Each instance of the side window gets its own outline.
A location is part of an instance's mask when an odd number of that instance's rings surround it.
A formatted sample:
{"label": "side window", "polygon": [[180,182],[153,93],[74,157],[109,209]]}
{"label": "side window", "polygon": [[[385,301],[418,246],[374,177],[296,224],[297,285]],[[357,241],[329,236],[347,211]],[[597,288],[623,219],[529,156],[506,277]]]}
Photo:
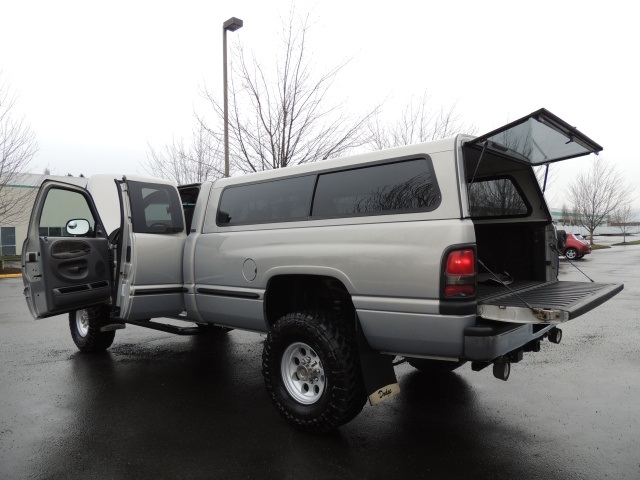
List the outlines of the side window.
{"label": "side window", "polygon": [[324,174],[319,177],[313,204],[312,217],[337,217],[434,210],[440,203],[441,197],[430,160],[418,159]]}
{"label": "side window", "polygon": [[16,244],[15,227],[0,227],[0,255],[16,255]]}
{"label": "side window", "polygon": [[217,216],[217,224],[223,226],[229,226],[242,224],[267,223],[300,220],[308,218],[315,176],[310,175],[260,183],[229,187],[223,191]]}
{"label": "side window", "polygon": [[141,182],[127,181],[128,186],[132,212],[133,231],[137,233],[178,233],[184,230],[182,206],[179,196],[175,188],[171,185],[155,184]]}
{"label": "side window", "polygon": [[179,187],[179,195],[181,200],[185,221],[187,235],[190,234],[196,204],[200,191],[200,185],[195,185],[191,186]]}
{"label": "side window", "polygon": [[527,216],[530,212],[530,208],[511,178],[497,178],[486,180],[477,180],[468,186],[469,192],[469,200],[471,212],[471,216],[476,218],[489,217],[510,217]]}
{"label": "side window", "polygon": [[75,236],[67,232],[67,224],[72,220],[85,220],[88,224],[88,231],[79,236],[95,236],[96,222],[94,217],[84,196],[80,193],[62,189],[54,188],[49,191],[45,200],[41,214],[39,224],[39,235],[52,237]]}

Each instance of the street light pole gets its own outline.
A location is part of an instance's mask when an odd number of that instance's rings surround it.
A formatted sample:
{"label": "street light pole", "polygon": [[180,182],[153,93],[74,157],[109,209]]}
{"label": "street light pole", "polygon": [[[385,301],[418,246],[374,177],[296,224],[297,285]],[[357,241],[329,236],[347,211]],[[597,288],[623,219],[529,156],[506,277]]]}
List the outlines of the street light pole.
{"label": "street light pole", "polygon": [[228,93],[227,70],[227,31],[234,32],[243,26],[243,20],[233,17],[223,23],[223,76],[224,120],[224,134],[225,156],[225,177],[229,177],[229,147],[228,124]]}

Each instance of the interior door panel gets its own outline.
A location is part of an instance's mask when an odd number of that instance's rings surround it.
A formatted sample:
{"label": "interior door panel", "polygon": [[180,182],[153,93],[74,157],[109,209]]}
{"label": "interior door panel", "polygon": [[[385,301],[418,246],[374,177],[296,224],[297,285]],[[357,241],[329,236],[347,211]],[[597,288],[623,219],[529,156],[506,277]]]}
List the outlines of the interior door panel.
{"label": "interior door panel", "polygon": [[93,200],[87,191],[81,186],[45,179],[38,191],[30,217],[28,234],[22,248],[24,294],[33,318],[45,318],[111,301],[111,266],[109,262],[109,244]]}
{"label": "interior door panel", "polygon": [[64,309],[69,306],[86,305],[107,301],[110,296],[110,287],[107,279],[108,259],[107,238],[85,238],[81,240],[64,238],[39,237],[39,243],[43,274],[47,284],[45,291],[47,308],[51,312]]}

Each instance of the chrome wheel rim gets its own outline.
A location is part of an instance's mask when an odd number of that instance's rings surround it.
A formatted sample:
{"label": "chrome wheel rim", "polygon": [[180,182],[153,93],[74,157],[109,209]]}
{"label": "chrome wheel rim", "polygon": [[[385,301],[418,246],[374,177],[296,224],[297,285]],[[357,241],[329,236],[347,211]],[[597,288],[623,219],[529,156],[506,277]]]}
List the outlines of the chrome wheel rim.
{"label": "chrome wheel rim", "polygon": [[76,327],[78,334],[82,337],[86,337],[89,331],[89,322],[88,311],[85,309],[76,311]]}
{"label": "chrome wheel rim", "polygon": [[577,255],[575,251],[576,250],[570,249],[566,252],[566,257],[570,259],[574,259],[578,256]]}
{"label": "chrome wheel rim", "polygon": [[325,389],[326,383],[324,369],[321,361],[315,350],[305,343],[300,342],[296,342],[287,347],[283,354],[281,364],[281,373],[284,385],[287,391],[294,400],[299,403],[305,405],[315,404],[321,397]]}

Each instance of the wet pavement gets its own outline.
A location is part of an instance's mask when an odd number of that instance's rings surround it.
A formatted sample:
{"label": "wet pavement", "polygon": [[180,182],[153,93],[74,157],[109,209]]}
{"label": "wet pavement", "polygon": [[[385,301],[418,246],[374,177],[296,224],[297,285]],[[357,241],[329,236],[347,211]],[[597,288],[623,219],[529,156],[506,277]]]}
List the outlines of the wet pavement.
{"label": "wet pavement", "polygon": [[[71,341],[66,317],[61,316],[35,322],[31,319],[22,296],[21,278],[0,279],[0,478],[140,478],[175,478],[372,479],[376,478],[495,479],[640,479],[640,246],[596,251],[576,264],[598,282],[625,282],[625,290],[605,305],[563,326],[564,338],[560,346],[544,342],[540,354],[526,354],[523,361],[513,366],[509,382],[493,379],[490,368],[476,374],[467,366],[444,378],[427,378],[405,364],[396,367],[402,394],[376,407],[366,406],[361,415],[334,434],[318,438],[295,431],[280,419],[264,391],[260,369],[263,336],[235,331],[216,337],[179,337],[131,326],[117,333],[115,343],[107,353],[99,355],[80,354]],[[563,260],[561,280],[587,280]]]}

